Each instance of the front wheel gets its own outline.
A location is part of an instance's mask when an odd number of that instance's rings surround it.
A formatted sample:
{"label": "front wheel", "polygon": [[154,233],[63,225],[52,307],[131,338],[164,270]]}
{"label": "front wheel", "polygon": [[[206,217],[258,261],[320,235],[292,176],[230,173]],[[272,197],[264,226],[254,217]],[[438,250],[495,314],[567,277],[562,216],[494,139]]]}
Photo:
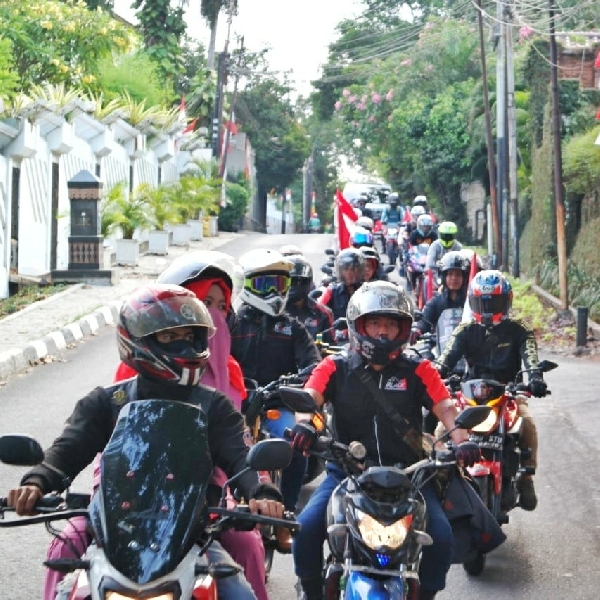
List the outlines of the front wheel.
{"label": "front wheel", "polygon": [[388,257],[389,263],[390,265],[394,265],[396,261],[398,252],[398,248],[397,245],[390,241],[386,245],[386,253]]}
{"label": "front wheel", "polygon": [[[277,546],[277,540],[275,534],[275,528],[272,526],[265,526],[261,528],[264,550],[264,557],[265,579],[267,581],[272,568],[274,556]],[[281,490],[281,470],[270,472],[271,483],[277,487],[277,489]]]}
{"label": "front wheel", "polygon": [[467,561],[463,564],[463,568],[468,574],[472,576],[476,576],[480,575],[483,571],[485,567],[486,561],[486,555],[480,552],[478,552],[476,556],[471,560]]}

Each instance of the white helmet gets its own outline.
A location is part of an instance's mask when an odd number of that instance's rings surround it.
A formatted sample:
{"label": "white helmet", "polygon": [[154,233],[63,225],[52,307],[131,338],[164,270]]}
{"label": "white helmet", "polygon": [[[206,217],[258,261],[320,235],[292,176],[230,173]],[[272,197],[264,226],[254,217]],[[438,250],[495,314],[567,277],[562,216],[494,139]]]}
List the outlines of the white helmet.
{"label": "white helmet", "polygon": [[296,245],[292,244],[289,244],[282,246],[279,251],[283,256],[288,256],[303,255],[303,253],[301,249]]}
{"label": "white helmet", "polygon": [[418,206],[413,206],[410,211],[411,216],[412,220],[416,221],[420,216],[426,214],[426,211],[424,207],[420,205],[416,205]]}
{"label": "white helmet", "polygon": [[278,316],[284,312],[287,295],[290,287],[292,264],[278,251],[267,249],[257,249],[246,253],[238,259],[244,275],[243,287],[239,297],[241,301],[252,306],[267,315]]}
{"label": "white helmet", "polygon": [[373,221],[370,217],[362,216],[360,217],[359,217],[355,223],[356,228],[357,227],[362,227],[367,230],[372,231],[374,226],[374,222]]}

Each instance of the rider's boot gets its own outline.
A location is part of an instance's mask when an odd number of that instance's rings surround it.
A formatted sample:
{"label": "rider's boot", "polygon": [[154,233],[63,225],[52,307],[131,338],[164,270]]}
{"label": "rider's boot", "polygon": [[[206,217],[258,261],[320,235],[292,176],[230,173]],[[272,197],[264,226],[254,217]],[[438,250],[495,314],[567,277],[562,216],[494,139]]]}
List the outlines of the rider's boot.
{"label": "rider's boot", "polygon": [[536,510],[537,502],[537,498],[534,486],[532,476],[523,476],[520,480],[518,485],[519,497],[519,506],[525,510],[530,511]]}
{"label": "rider's boot", "polygon": [[321,578],[315,579],[303,579],[305,580],[298,579],[296,584],[297,600],[322,600],[323,596],[323,586]]}
{"label": "rider's boot", "polygon": [[421,588],[419,594],[419,600],[434,600],[435,597],[438,591],[434,591],[428,590]]}

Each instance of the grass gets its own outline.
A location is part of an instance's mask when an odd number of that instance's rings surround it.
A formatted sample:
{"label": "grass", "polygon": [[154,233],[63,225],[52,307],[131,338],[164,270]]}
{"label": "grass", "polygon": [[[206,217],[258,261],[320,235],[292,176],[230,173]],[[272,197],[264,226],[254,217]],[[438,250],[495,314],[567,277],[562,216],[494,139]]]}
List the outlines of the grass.
{"label": "grass", "polygon": [[23,288],[18,292],[8,298],[0,300],[0,319],[17,312],[34,303],[45,299],[53,295],[65,290],[70,286],[67,284],[56,284],[58,285],[38,286],[27,286]]}

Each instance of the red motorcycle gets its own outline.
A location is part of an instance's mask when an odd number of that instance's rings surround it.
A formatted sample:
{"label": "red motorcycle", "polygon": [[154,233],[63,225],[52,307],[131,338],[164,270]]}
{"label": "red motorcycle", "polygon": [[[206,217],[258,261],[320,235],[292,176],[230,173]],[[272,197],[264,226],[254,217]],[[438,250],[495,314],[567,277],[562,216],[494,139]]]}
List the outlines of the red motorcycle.
{"label": "red motorcycle", "polygon": [[[519,505],[519,481],[524,474],[533,475],[536,470],[532,467],[522,465],[523,461],[530,457],[531,449],[521,447],[522,420],[518,413],[517,396],[531,396],[528,385],[520,382],[523,374],[534,370],[546,372],[558,367],[556,363],[544,360],[540,362],[537,368],[519,371],[515,382],[503,384],[491,379],[474,379],[461,382],[459,377],[453,375],[449,381],[449,387],[453,390],[458,410],[462,410],[470,406],[488,406],[492,409],[486,419],[469,431],[470,440],[476,442],[481,449],[482,460],[467,469],[478,486],[482,500],[500,525],[508,523],[509,519],[508,512]],[[471,575],[479,575],[485,566],[486,555],[481,553],[472,560],[463,564],[463,568]]]}

